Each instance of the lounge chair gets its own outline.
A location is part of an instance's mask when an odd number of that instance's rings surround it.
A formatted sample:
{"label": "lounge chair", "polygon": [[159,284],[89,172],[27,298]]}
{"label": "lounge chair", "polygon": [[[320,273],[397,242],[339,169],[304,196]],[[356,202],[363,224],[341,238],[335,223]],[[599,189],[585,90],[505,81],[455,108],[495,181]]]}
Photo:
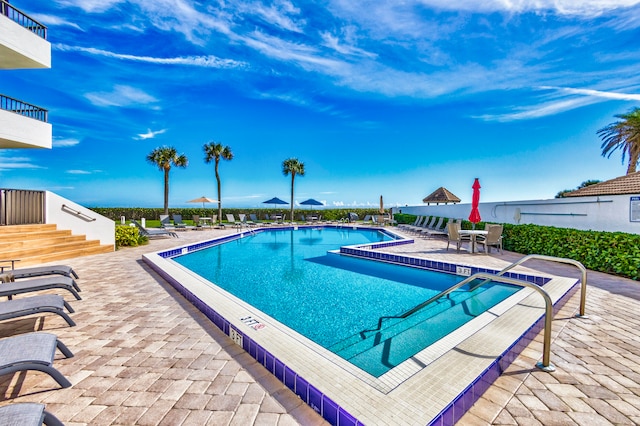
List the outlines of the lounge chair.
{"label": "lounge chair", "polygon": [[241,222],[236,220],[233,214],[226,214],[227,222],[231,224],[236,228],[240,229],[242,227],[242,223]]}
{"label": "lounge chair", "polygon": [[249,214],[249,216],[251,220],[256,226],[265,225],[265,223],[258,220],[256,214]]}
{"label": "lounge chair", "polygon": [[55,276],[51,277],[43,277],[28,279],[22,279],[17,281],[0,284],[0,297],[8,297],[10,300],[14,295],[38,291],[54,289],[58,288],[66,290],[72,293],[77,300],[81,300],[79,293],[78,295],[79,288],[73,279],[65,276]]}
{"label": "lounge chair", "polygon": [[61,296],[53,294],[46,294],[11,300],[0,302],[0,320],[6,320],[34,314],[47,313],[53,313],[62,317],[71,326],[76,326],[75,322],[64,312],[64,307],[72,314],[74,311],[71,306]]}
{"label": "lounge chair", "polygon": [[37,426],[44,424],[47,426],[65,426],[59,419],[49,412],[45,410],[45,404],[29,402],[27,403],[17,403],[0,407],[0,424],[4,425]]}
{"label": "lounge chair", "polygon": [[427,236],[425,237],[430,238],[435,235],[447,235],[446,228],[446,226],[444,222],[444,217],[440,217],[438,220],[437,224],[432,228],[427,228],[422,230],[421,232],[422,236]]}
{"label": "lounge chair", "polygon": [[169,230],[159,229],[150,229],[142,227],[137,221],[132,219],[131,222],[138,228],[140,235],[145,236],[149,238],[160,237],[173,237],[178,238],[178,235],[174,232]]}
{"label": "lounge chair", "polygon": [[239,214],[239,221],[244,225],[248,227],[255,227],[256,225],[253,221],[247,220],[246,214]]}
{"label": "lounge chair", "polygon": [[[48,275],[63,275],[71,278],[72,277],[78,279],[79,277],[75,271],[70,266],[64,265],[54,265],[48,266],[30,267],[14,269],[14,262],[18,261],[20,260],[7,260],[2,262],[12,262],[11,273],[15,278],[23,278]],[[0,266],[0,273],[4,272],[5,267]]]}
{"label": "lounge chair", "polygon": [[492,246],[497,248],[502,255],[502,239],[503,225],[489,225],[488,228],[487,235],[485,236],[478,235],[476,238],[476,245],[483,245],[485,254],[488,254],[490,251]]}
{"label": "lounge chair", "polygon": [[423,216],[417,216],[414,222],[409,224],[400,224],[399,223],[398,228],[402,230],[409,227],[416,226],[423,220],[424,220]]}
{"label": "lounge chair", "polygon": [[34,332],[0,339],[0,375],[12,374],[16,372],[32,370],[41,371],[50,375],[61,387],[66,388],[71,386],[71,382],[64,377],[59,371],[52,366],[56,352],[56,347],[61,351],[66,358],[70,358],[74,355],[63,343],[58,340],[56,335],[50,333]]}
{"label": "lounge chair", "polygon": [[437,220],[437,216],[425,216],[422,222],[415,226],[411,226],[407,228],[407,231],[414,233],[419,234],[423,231],[428,229],[432,229],[435,225],[435,221]]}
{"label": "lounge chair", "polygon": [[169,215],[166,215],[162,214],[158,217],[160,217],[160,225],[162,229],[175,229],[175,226],[172,225],[170,221]]}
{"label": "lounge chair", "polygon": [[183,221],[182,216],[178,214],[174,214],[173,216],[173,220],[174,224],[176,230],[185,230],[193,228],[194,227],[189,226],[184,222]]}

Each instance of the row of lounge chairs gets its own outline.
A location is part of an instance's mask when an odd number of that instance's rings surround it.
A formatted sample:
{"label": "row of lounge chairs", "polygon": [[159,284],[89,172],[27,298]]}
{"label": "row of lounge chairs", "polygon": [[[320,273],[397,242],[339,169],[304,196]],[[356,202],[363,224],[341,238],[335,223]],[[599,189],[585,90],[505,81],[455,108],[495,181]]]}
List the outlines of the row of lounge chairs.
{"label": "row of lounge chairs", "polygon": [[454,219],[450,218],[445,222],[445,217],[430,216],[418,216],[413,224],[403,224],[399,225],[399,228],[407,232],[416,234],[423,237],[430,238],[434,236],[447,236],[448,234],[446,227],[446,223],[454,223]]}
{"label": "row of lounge chairs", "polygon": [[[9,297],[7,301],[0,302],[0,320],[8,320],[35,314],[52,313],[59,315],[72,327],[75,323],[64,310],[73,313],[73,308],[58,294],[44,294],[13,299],[15,295],[38,291],[62,288],[68,290],[78,299],[80,289],[75,280],[79,277],[72,268],[66,265],[45,266],[14,269],[15,261],[11,261],[11,271],[3,267],[0,276],[0,296]],[[71,382],[53,365],[58,350],[67,358],[74,357],[73,353],[54,334],[45,332],[32,332],[0,339],[0,376],[33,370],[46,373],[63,388],[71,387]],[[0,425],[14,425],[37,426],[43,424],[50,426],[63,426],[62,422],[46,410],[45,405],[38,403],[16,403],[0,407]]]}

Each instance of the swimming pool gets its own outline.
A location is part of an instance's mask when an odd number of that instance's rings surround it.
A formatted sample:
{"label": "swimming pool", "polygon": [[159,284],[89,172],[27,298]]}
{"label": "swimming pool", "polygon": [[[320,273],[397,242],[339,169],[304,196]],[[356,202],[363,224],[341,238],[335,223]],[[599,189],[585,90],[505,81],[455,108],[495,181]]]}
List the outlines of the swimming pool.
{"label": "swimming pool", "polygon": [[385,320],[382,329],[375,330],[380,318],[400,315],[460,281],[456,275],[342,256],[331,251],[345,245],[367,244],[394,240],[391,235],[379,230],[343,228],[319,228],[309,228],[272,230],[251,234],[243,238],[173,258],[178,263],[301,334],[374,376],[379,377],[444,336],[518,291],[516,287],[497,284],[488,284],[471,290],[466,287],[406,318]]}
{"label": "swimming pool", "polygon": [[[203,241],[143,255],[143,261],[162,277],[262,366],[331,424],[348,425],[375,424],[439,425],[454,424],[541,330],[544,306],[539,295],[523,289],[378,377],[369,374],[332,352],[172,260],[176,256],[218,245],[223,242],[247,238],[257,232],[243,230],[232,235],[203,232]],[[428,253],[418,253],[410,238],[340,247],[340,253],[388,262],[458,274],[460,279],[477,272],[496,272],[496,268],[447,261],[440,257],[430,258]],[[513,277],[543,285],[556,306],[562,306],[579,287],[579,280],[514,270]],[[484,256],[474,256],[474,260],[483,263]],[[465,258],[451,254],[450,259]]]}

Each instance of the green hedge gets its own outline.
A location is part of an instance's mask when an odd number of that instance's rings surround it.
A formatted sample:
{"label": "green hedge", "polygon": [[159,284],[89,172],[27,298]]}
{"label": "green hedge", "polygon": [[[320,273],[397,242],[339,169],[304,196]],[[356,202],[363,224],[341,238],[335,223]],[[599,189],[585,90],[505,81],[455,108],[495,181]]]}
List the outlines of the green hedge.
{"label": "green hedge", "polygon": [[640,280],[640,235],[617,232],[590,231],[534,225],[516,225],[504,224],[503,245],[506,250],[524,254],[538,254],[569,258],[579,261],[588,269],[626,277],[636,280]]}
{"label": "green hedge", "polygon": [[[122,215],[127,221],[133,219],[138,220],[145,218],[148,220],[159,220],[160,215],[164,213],[164,209],[160,208],[110,208],[92,207],[91,210],[101,215],[111,219],[119,223]],[[379,214],[378,209],[373,208],[365,209],[313,209],[305,208],[303,209],[294,209],[295,220],[299,220],[300,215],[307,215],[313,213],[322,215],[323,219],[330,220],[346,219],[349,212],[355,212],[361,220],[367,215]],[[288,218],[290,210],[285,204],[280,208],[222,208],[223,221],[226,221],[226,214],[233,214],[237,217],[238,213],[251,214],[257,214],[258,218],[262,220],[266,214],[286,213]],[[184,220],[191,220],[193,215],[206,216],[211,216],[218,213],[217,208],[209,208],[196,207],[192,208],[169,208],[169,215],[177,214],[182,215]]]}

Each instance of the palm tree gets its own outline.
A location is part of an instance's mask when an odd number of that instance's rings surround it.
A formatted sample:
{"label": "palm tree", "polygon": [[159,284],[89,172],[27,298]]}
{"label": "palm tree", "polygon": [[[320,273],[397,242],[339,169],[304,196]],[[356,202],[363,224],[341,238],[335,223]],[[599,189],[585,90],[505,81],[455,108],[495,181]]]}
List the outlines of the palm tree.
{"label": "palm tree", "polygon": [[290,215],[292,223],[294,216],[294,184],[296,175],[305,176],[305,170],[304,163],[300,162],[297,158],[290,158],[285,160],[282,165],[283,175],[287,176],[291,173],[291,202],[290,204],[291,208]]}
{"label": "palm tree", "polygon": [[217,182],[217,198],[219,202],[218,205],[218,215],[220,226],[222,222],[222,209],[221,205],[222,201],[221,194],[221,182],[219,172],[219,163],[221,158],[227,160],[232,160],[234,156],[229,146],[224,146],[221,144],[213,141],[204,145],[205,157],[205,162],[210,163],[213,159],[215,162],[215,175]]}
{"label": "palm tree", "polygon": [[626,175],[634,173],[640,156],[640,108],[636,107],[627,114],[621,114],[614,116],[622,120],[608,125],[597,131],[597,133],[603,140],[602,147],[602,155],[609,158],[616,149],[622,150],[622,162],[624,163],[626,155],[630,156]]}
{"label": "palm tree", "polygon": [[188,158],[183,154],[178,155],[176,149],[172,147],[163,146],[155,149],[146,157],[147,161],[157,166],[159,170],[164,171],[164,214],[168,215],[169,181],[169,172],[172,166],[184,168],[188,165]]}

